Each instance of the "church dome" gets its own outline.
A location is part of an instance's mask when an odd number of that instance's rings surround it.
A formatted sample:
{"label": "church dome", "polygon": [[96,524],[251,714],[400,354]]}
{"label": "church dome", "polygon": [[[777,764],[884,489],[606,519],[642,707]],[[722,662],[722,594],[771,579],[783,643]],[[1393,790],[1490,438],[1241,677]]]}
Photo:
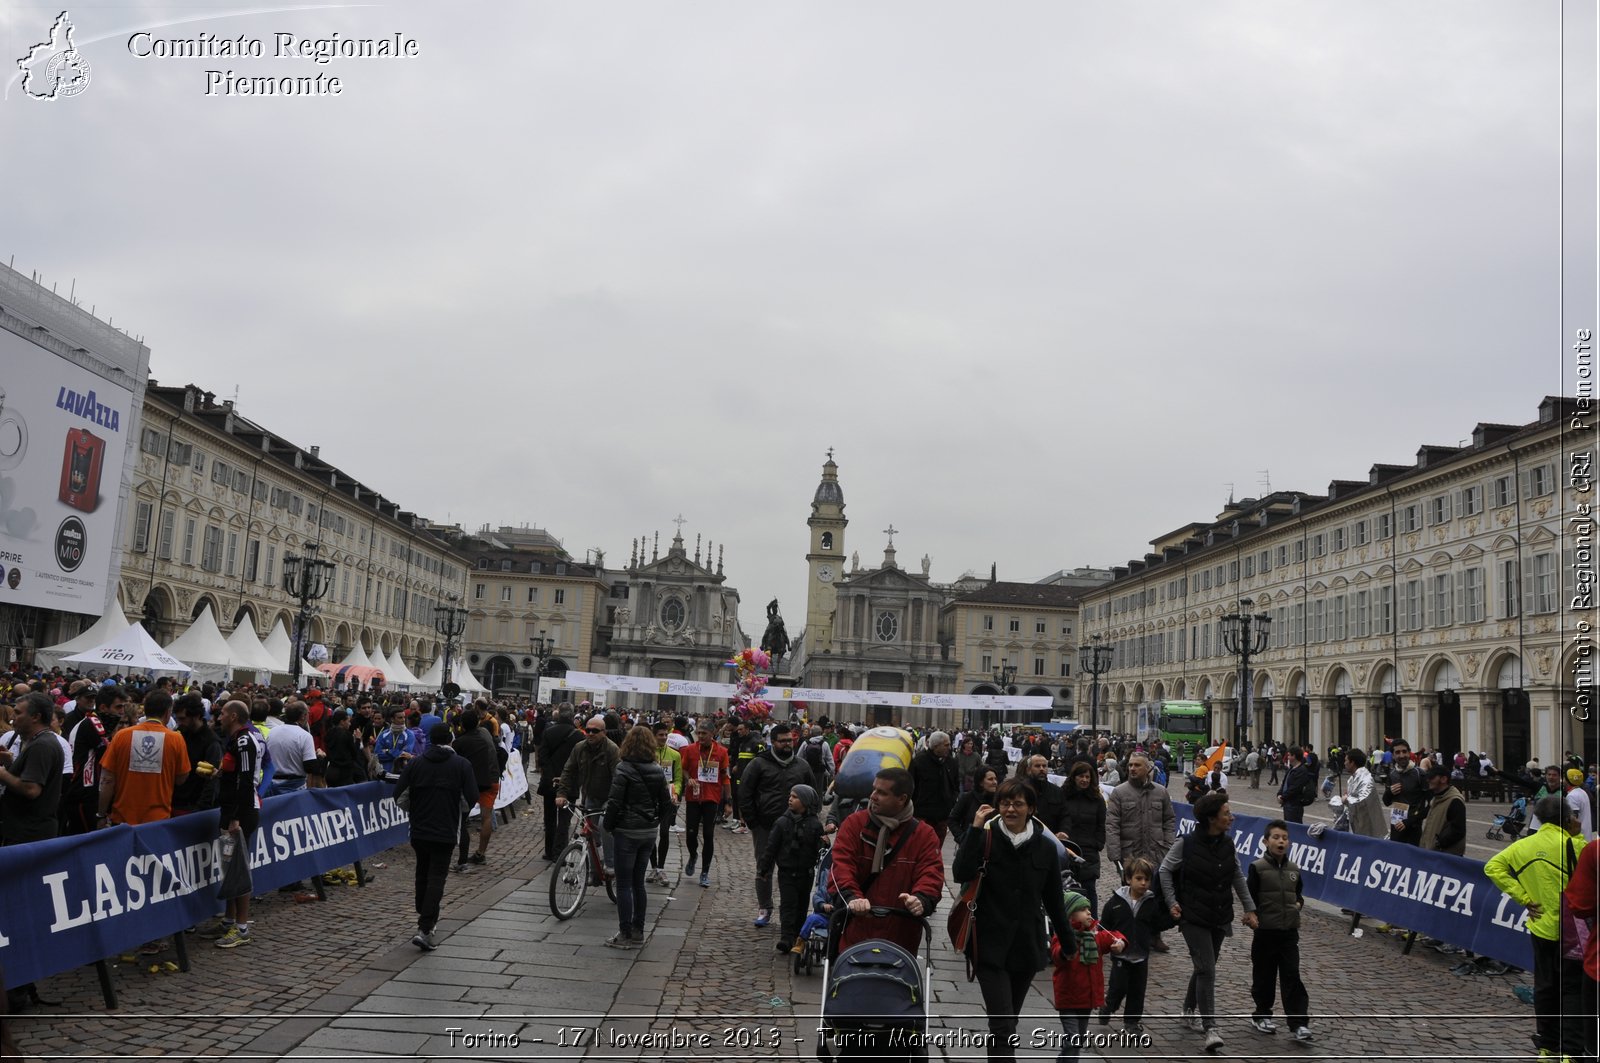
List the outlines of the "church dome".
{"label": "church dome", "polygon": [[840,505],[844,504],[841,488],[837,480],[822,480],[814,494],[813,504],[827,503]]}

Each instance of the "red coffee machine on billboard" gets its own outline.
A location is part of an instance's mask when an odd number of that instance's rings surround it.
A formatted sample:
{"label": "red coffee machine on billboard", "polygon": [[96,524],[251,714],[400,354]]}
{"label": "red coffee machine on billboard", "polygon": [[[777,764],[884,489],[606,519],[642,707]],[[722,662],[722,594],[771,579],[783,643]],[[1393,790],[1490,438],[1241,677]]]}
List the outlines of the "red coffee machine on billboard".
{"label": "red coffee machine on billboard", "polygon": [[93,512],[97,506],[104,453],[106,442],[85,428],[74,428],[67,432],[58,499],[67,505],[85,512]]}

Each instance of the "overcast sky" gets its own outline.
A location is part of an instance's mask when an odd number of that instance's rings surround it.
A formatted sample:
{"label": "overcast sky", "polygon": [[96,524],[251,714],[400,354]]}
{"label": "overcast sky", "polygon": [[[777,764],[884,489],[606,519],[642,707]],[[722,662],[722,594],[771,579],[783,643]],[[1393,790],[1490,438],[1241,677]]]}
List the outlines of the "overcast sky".
{"label": "overcast sky", "polygon": [[[1142,555],[1150,539],[1263,488],[1312,490],[1468,437],[1477,421],[1525,423],[1562,384],[1558,311],[1560,130],[1558,10],[1551,4],[1447,2],[1071,3],[551,1],[538,4],[379,4],[206,18],[228,5],[98,4],[69,9],[93,80],[80,96],[46,103],[23,98],[13,77],[0,116],[7,202],[0,254],[147,341],[156,379],[238,396],[240,411],[434,521],[548,526],[577,557],[596,546],[623,565],[632,537],[674,527],[726,544],[726,574],[742,595],[745,630],[759,636],[764,602],[779,596],[792,634],[804,623],[808,505],[831,445],[848,505],[847,549],[876,565],[890,521],[906,568],[929,553],[936,581],[990,566],[1016,581]],[[416,38],[420,54],[410,59],[272,59],[274,35]],[[266,59],[135,59],[127,37],[142,28],[161,38],[261,37]],[[291,99],[206,96],[207,68],[249,77],[337,75],[341,96]],[[61,4],[0,7],[7,65],[46,33]]]}

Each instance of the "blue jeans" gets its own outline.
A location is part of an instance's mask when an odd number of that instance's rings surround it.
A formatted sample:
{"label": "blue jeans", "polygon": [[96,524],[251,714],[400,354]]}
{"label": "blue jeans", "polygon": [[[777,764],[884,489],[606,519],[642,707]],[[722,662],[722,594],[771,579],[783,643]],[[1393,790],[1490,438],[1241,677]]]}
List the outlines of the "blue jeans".
{"label": "blue jeans", "polygon": [[305,776],[287,776],[275,775],[269,784],[268,797],[304,790],[308,784]]}
{"label": "blue jeans", "polygon": [[655,837],[635,838],[613,832],[617,874],[616,897],[619,929],[642,938],[647,897],[645,886],[645,878],[656,841]]}

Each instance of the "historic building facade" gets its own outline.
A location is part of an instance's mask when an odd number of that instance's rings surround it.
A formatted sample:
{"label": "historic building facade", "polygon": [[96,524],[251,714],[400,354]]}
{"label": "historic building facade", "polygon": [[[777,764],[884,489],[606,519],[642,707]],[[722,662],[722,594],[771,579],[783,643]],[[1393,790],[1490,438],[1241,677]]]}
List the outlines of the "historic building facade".
{"label": "historic building facade", "polygon": [[[1489,751],[1500,765],[1520,765],[1534,754],[1546,763],[1572,749],[1596,757],[1593,666],[1577,623],[1594,623],[1594,610],[1574,582],[1592,569],[1592,485],[1569,464],[1577,426],[1594,422],[1576,399],[1545,398],[1536,421],[1522,425],[1479,424],[1464,447],[1422,446],[1413,465],[1373,465],[1364,481],[1334,481],[1324,496],[1287,491],[1230,504],[1215,521],[1187,525],[1152,542],[1152,552],[1115,570],[1113,583],[1083,595],[1080,638],[1103,637],[1116,651],[1100,692],[1116,730],[1134,731],[1140,706],[1175,698],[1207,701],[1212,708],[1212,735],[1232,738],[1240,695],[1238,657],[1223,646],[1223,616],[1239,611],[1271,618],[1268,645],[1251,660],[1251,705],[1245,722],[1247,738],[1375,746],[1386,737],[1405,737],[1418,747]],[[1088,676],[1079,676],[1078,702],[1085,703]],[[1587,722],[1573,708],[1588,701]]]}
{"label": "historic building facade", "polygon": [[590,671],[601,634],[602,607],[610,585],[600,557],[584,562],[575,561],[556,538],[541,529],[502,527],[493,531],[486,526],[475,535],[459,541],[458,548],[468,561],[467,593],[463,604],[468,610],[463,657],[477,680],[492,691],[533,695],[539,674],[560,676],[571,670]]}
{"label": "historic building facade", "polygon": [[[1045,715],[1069,716],[1074,712],[1080,598],[1086,588],[1049,583],[995,582],[944,604],[940,626],[949,635],[950,655],[957,665],[956,690],[962,693],[983,695],[1008,693],[1052,698],[1053,709]],[[1008,689],[1002,690],[996,677],[1005,675],[1007,669],[1013,669]]]}
{"label": "historic building facade", "polygon": [[299,604],[282,588],[283,559],[315,547],[317,556],[336,565],[329,593],[315,605],[306,644],[323,643],[337,662],[359,641],[365,652],[399,653],[413,672],[428,668],[443,648],[434,626],[434,606],[462,590],[466,561],[430,523],[323,460],[317,447],[303,448],[239,415],[232,404],[194,386],[163,387],[150,380],[145,394],[129,506],[117,601],[129,619],[143,623],[158,642],[169,642],[209,605],[224,635],[249,622],[264,637],[278,620],[292,636]]}
{"label": "historic building facade", "polygon": [[[954,693],[959,666],[940,639],[939,617],[950,590],[930,581],[930,560],[924,555],[918,572],[908,572],[898,565],[891,524],[881,565],[864,569],[854,553],[846,570],[843,559],[847,522],[836,466],[830,453],[813,499],[810,527],[807,623],[796,659],[802,686],[915,693]],[[875,709],[864,714],[874,722],[898,720],[921,726],[938,719],[933,709]],[[820,712],[840,714],[838,709],[824,708]]]}
{"label": "historic building facade", "polygon": [[[593,671],[657,679],[733,683],[733,672],[725,666],[732,656],[749,644],[739,621],[740,593],[725,580],[721,547],[714,559],[708,542],[703,553],[698,535],[692,557],[682,537],[681,523],[664,556],[659,551],[659,533],[651,543],[635,540],[627,569],[608,573],[609,588],[602,617],[603,654],[596,661]],[[665,692],[642,695],[611,695],[610,700],[665,713],[709,714],[727,707],[726,697],[682,698]]]}

